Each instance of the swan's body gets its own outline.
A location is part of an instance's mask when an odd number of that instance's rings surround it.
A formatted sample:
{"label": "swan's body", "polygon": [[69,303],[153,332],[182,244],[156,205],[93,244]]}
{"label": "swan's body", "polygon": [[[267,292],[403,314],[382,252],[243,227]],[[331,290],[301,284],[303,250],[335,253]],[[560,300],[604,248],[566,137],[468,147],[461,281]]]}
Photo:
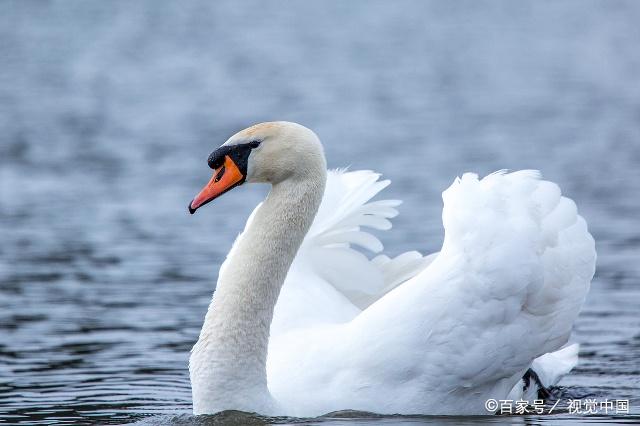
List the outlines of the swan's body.
{"label": "swan's body", "polygon": [[[267,123],[239,132],[224,145],[226,151],[256,142],[247,158],[242,181],[270,182],[274,187],[263,203],[255,209],[220,270],[216,291],[190,362],[195,414],[210,413],[231,409],[274,415],[312,416],[347,409],[384,413],[424,414],[486,414],[485,400],[525,397],[522,376],[532,366],[545,385],[551,385],[572,368],[577,359],[576,345],[550,355],[565,346],[594,272],[595,254],[593,241],[573,202],[562,196],[556,184],[540,180],[537,172],[496,173],[481,180],[467,173],[443,193],[445,238],[441,252],[425,257],[413,251],[391,259],[380,255],[371,260],[355,249],[356,245],[377,253],[383,245],[363,228],[389,229],[388,219],[396,215],[396,201],[369,201],[388,184],[372,172],[327,172],[321,146],[313,132],[293,123]],[[216,188],[209,199],[200,195],[189,208],[193,210],[227,189]],[[217,157],[212,161],[218,172],[222,159]]]}

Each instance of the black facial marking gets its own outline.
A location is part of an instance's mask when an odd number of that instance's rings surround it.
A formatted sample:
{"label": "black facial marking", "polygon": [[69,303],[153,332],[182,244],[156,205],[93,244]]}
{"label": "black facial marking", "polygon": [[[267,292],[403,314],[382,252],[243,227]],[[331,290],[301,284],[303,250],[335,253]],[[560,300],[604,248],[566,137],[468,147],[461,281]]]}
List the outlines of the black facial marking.
{"label": "black facial marking", "polygon": [[[225,156],[230,156],[239,169],[243,176],[246,176],[248,160],[251,150],[258,147],[261,142],[259,141],[252,141],[247,143],[224,146],[222,146],[211,153],[208,159],[208,164],[210,168],[217,169],[224,165]],[[218,174],[218,179],[222,177],[224,170],[221,170]]]}

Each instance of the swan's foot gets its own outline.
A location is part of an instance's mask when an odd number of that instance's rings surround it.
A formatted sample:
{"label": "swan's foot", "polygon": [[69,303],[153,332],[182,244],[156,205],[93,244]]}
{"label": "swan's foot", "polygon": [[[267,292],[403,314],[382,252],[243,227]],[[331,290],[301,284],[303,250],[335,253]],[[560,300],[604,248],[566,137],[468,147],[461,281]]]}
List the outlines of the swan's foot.
{"label": "swan's foot", "polygon": [[529,368],[523,376],[524,385],[523,388],[523,392],[527,391],[531,385],[532,381],[538,388],[537,393],[539,399],[545,400],[551,397],[551,393],[542,383],[537,373],[533,369]]}

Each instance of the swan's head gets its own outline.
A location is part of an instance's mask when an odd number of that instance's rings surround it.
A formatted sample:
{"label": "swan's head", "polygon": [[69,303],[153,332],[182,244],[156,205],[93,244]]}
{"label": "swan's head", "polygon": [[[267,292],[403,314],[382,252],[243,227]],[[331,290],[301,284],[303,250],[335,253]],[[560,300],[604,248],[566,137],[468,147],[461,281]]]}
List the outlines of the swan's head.
{"label": "swan's head", "polygon": [[189,210],[192,214],[200,207],[245,182],[255,182],[277,184],[286,180],[302,178],[314,175],[324,178],[326,167],[322,146],[317,136],[309,129],[299,124],[288,122],[267,122],[254,125],[235,134],[208,156],[208,166],[214,170],[213,177],[189,205]]}

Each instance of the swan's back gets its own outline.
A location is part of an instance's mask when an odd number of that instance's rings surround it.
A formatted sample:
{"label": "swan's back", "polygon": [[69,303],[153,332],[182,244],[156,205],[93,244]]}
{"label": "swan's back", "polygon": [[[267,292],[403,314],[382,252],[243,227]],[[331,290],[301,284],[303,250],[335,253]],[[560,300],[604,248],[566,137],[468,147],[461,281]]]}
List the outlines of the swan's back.
{"label": "swan's back", "polygon": [[[537,357],[560,348],[567,342],[573,325],[588,290],[595,266],[594,242],[572,200],[562,196],[557,185],[540,179],[536,171],[522,171],[514,173],[499,172],[480,180],[474,174],[466,174],[443,193],[445,238],[442,250],[430,264],[414,265],[407,281],[390,290],[383,285],[376,290],[379,297],[361,311],[353,299],[358,287],[366,288],[368,282],[352,281],[348,291],[323,279],[323,272],[310,267],[306,269],[312,291],[333,294],[329,299],[317,298],[327,317],[333,308],[341,320],[333,323],[318,321],[296,332],[286,333],[287,321],[283,321],[269,352],[269,387],[278,399],[301,415],[311,415],[346,408],[386,413],[485,414],[484,403],[488,398],[504,399]],[[276,308],[276,317],[285,318],[294,298]],[[324,245],[324,250],[352,250],[351,244]],[[303,292],[307,284],[298,278],[285,283]],[[385,262],[373,261],[366,265],[374,268]]]}

